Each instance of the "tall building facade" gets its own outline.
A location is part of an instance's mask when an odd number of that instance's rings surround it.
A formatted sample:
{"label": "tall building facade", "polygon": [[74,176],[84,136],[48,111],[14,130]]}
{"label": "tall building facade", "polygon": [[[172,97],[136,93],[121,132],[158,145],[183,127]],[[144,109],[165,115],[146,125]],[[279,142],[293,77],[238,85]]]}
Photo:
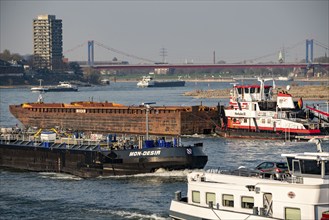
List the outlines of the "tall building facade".
{"label": "tall building facade", "polygon": [[56,15],[40,15],[33,20],[33,30],[34,66],[37,68],[44,68],[51,70],[57,70],[62,68],[63,49],[62,32],[62,19],[56,19]]}

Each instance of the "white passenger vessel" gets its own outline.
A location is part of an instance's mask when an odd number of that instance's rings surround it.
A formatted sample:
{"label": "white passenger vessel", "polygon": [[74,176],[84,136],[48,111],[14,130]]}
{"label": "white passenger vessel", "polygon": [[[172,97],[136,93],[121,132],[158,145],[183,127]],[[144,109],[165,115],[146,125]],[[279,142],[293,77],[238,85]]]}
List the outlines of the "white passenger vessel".
{"label": "white passenger vessel", "polygon": [[322,135],[328,135],[329,132],[327,112],[322,112],[322,116],[316,115],[317,118],[322,117],[320,121],[317,119],[311,108],[307,107],[307,110],[303,109],[303,101],[301,97],[298,101],[294,101],[292,95],[287,91],[278,91],[275,99],[274,92],[274,88],[269,85],[264,85],[265,81],[274,79],[258,79],[261,85],[239,85],[235,84],[231,93],[229,106],[224,109],[224,115],[221,128],[217,130],[218,134],[225,137],[244,137],[257,138],[280,139],[293,139],[297,136]]}
{"label": "white passenger vessel", "polygon": [[318,152],[308,153],[282,154],[287,160],[291,176],[281,180],[263,179],[256,176],[239,176],[220,173],[194,172],[188,175],[188,185],[187,198],[182,198],[180,192],[176,192],[175,199],[171,202],[170,211],[170,217],[173,219],[214,220],[235,219],[233,220],[246,219],[250,220],[255,219],[304,219],[329,220],[329,153],[318,149]]}

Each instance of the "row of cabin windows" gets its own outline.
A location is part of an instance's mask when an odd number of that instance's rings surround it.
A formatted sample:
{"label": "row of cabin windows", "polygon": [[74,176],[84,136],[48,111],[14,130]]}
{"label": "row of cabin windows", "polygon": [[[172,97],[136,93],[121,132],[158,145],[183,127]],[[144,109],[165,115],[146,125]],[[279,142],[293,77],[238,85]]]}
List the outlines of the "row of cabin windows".
{"label": "row of cabin windows", "polygon": [[[248,209],[252,209],[254,205],[254,199],[253,197],[243,196],[241,198],[241,207],[244,208]],[[234,207],[234,196],[229,194],[223,194],[222,197],[222,206],[230,207]],[[216,194],[214,193],[206,192],[206,202],[208,205],[211,200],[214,203],[212,204],[216,204]],[[192,202],[195,203],[200,203],[200,192],[198,191],[192,191]]]}
{"label": "row of cabin windows", "polygon": [[[260,93],[260,88],[237,88],[239,94],[246,93],[244,94],[248,93],[252,94],[256,93]],[[264,93],[267,94],[270,92],[270,88],[264,88]]]}
{"label": "row of cabin windows", "polygon": [[[285,219],[288,220],[300,220],[301,218],[301,212],[299,208],[297,208],[285,207]],[[241,208],[252,209],[253,209],[254,205],[254,198],[252,197],[246,196],[242,196],[241,199]],[[229,207],[234,207],[234,196],[230,194],[222,194],[222,206]],[[206,204],[209,204],[209,202],[213,202],[213,204],[216,204],[216,193],[206,192]],[[200,192],[198,191],[192,191],[192,202],[195,203],[200,203]]]}
{"label": "row of cabin windows", "polygon": [[[247,123],[248,121],[248,119],[246,118],[243,119],[233,118],[233,122],[237,122],[235,121],[240,120],[242,121],[242,119],[244,123]],[[260,119],[257,119],[263,124],[267,123],[266,122],[266,119],[264,118]],[[271,118],[268,118],[267,121],[268,124],[271,124]]]}
{"label": "row of cabin windows", "polygon": [[246,93],[260,93],[260,88],[239,88],[237,89],[239,94],[242,94],[243,92]]}
{"label": "row of cabin windows", "polygon": [[[85,109],[85,113],[119,113],[138,114],[145,114],[145,110],[134,110],[112,109]],[[58,108],[33,108],[29,110],[31,110],[34,112],[50,112],[69,113],[75,113],[76,111],[76,109],[63,108],[56,109]],[[150,114],[169,113],[173,111],[170,110],[159,110],[155,111],[150,111],[149,114]]]}

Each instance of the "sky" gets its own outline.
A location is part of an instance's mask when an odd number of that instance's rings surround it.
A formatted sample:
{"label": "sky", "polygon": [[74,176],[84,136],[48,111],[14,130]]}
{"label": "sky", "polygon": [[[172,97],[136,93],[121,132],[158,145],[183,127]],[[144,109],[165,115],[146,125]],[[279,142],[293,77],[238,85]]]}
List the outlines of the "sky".
{"label": "sky", "polygon": [[[287,62],[295,62],[305,58],[306,49],[305,43],[306,39],[314,39],[316,43],[329,47],[329,0],[260,1],[239,0],[227,1],[173,1],[146,1],[130,0],[112,1],[108,0],[96,1],[63,1],[52,1],[0,0],[0,51],[7,49],[14,53],[18,53],[22,55],[33,54],[32,23],[33,19],[42,14],[50,14],[63,21],[63,54],[71,61],[84,61],[88,60],[87,45],[88,40],[95,40],[95,61],[104,61],[111,60],[115,57],[120,60],[125,60],[131,63],[142,63],[143,61],[119,54],[98,45],[100,44],[136,56],[155,61],[163,61],[160,55],[161,48],[165,48],[166,54],[166,61],[170,63],[182,63],[186,62],[201,63],[212,63],[214,50],[216,55],[216,61],[223,60],[229,63],[245,61],[260,62],[272,61],[277,62],[278,52],[284,48]],[[314,44],[314,57],[324,56],[329,50]]]}

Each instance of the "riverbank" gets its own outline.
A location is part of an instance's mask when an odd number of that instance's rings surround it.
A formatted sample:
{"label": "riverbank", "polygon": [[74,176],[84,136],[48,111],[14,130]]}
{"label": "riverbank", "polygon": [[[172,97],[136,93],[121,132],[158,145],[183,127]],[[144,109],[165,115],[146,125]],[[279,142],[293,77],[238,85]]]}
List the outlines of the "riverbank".
{"label": "riverbank", "polygon": [[[306,100],[329,100],[329,86],[319,85],[309,85],[301,86],[295,85],[290,87],[292,88],[289,90],[289,94],[291,94],[294,98],[301,97]],[[196,98],[229,98],[230,94],[231,88],[227,89],[211,90],[196,90],[189,92],[185,92],[184,95],[187,96],[192,96]]]}

